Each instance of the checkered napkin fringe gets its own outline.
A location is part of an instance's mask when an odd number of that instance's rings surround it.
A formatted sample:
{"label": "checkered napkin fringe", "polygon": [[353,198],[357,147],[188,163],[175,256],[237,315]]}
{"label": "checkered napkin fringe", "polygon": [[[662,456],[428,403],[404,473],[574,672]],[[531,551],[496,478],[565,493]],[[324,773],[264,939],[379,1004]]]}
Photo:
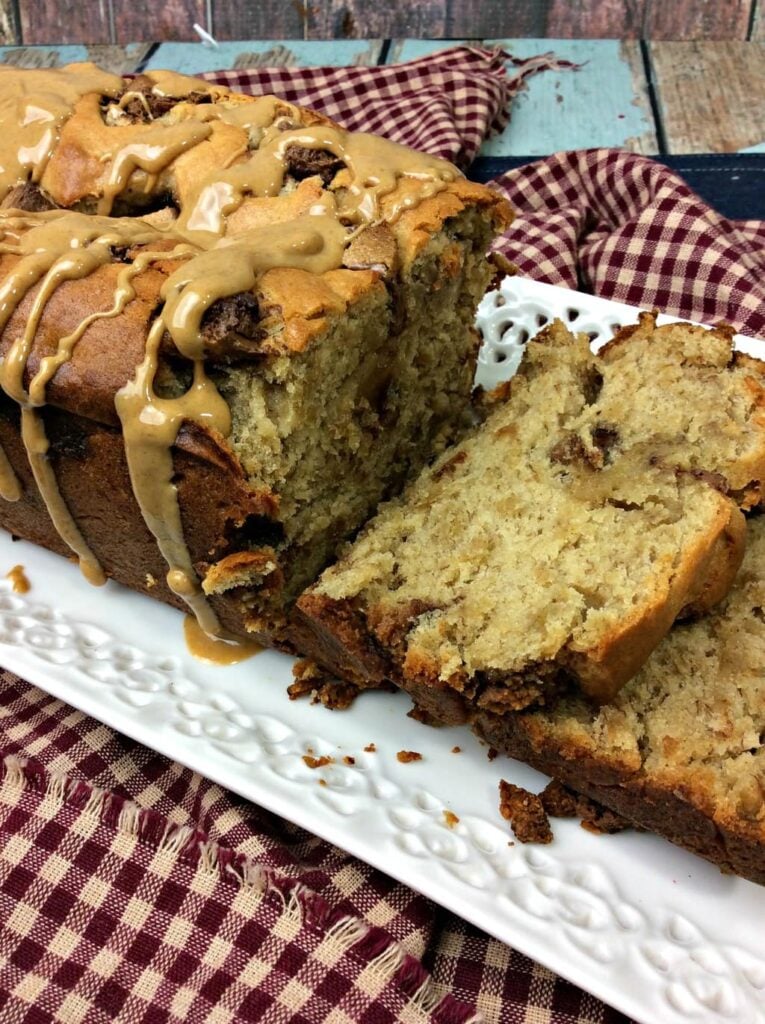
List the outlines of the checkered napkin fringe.
{"label": "checkered napkin fringe", "polygon": [[[521,61],[498,49],[455,47],[410,62],[372,67],[261,68],[211,72],[200,76],[233,89],[256,94],[273,93],[292,102],[318,110],[350,130],[377,133],[397,142],[465,165],[473,160],[486,136],[505,127],[509,119],[508,106],[512,97],[521,89],[526,78],[542,70],[575,68],[573,64],[545,53]],[[506,62],[515,68],[514,74],[507,76]]]}
{"label": "checkered napkin fringe", "polygon": [[517,209],[517,219],[498,244],[524,275],[553,284],[590,291],[604,297],[708,323],[724,321],[750,336],[765,336],[765,221],[728,221],[707,205],[676,174],[650,159],[620,150],[598,149],[562,153],[507,173],[495,183]]}
{"label": "checkered napkin fringe", "polygon": [[626,1019],[550,972],[340,850],[117,733],[7,672],[0,671],[0,930],[0,1021],[4,1024],[98,1024],[114,1020],[145,1024],[241,1024],[264,1021],[268,1024],[461,1024],[482,1019],[491,1024],[539,1021],[548,1024],[619,1024]]}
{"label": "checkered napkin fringe", "polygon": [[0,1013],[5,1022],[54,1020],[74,1024],[118,1021],[291,1021],[297,1024],[352,1024],[364,1020],[466,1024],[476,1016],[437,990],[422,966],[383,931],[334,908],[300,882],[272,872],[246,857],[212,842],[199,830],[170,823],[159,815],[77,779],[43,772],[39,765],[10,758],[0,763],[0,809],[7,817],[4,831],[2,909],[2,987],[8,999]]}

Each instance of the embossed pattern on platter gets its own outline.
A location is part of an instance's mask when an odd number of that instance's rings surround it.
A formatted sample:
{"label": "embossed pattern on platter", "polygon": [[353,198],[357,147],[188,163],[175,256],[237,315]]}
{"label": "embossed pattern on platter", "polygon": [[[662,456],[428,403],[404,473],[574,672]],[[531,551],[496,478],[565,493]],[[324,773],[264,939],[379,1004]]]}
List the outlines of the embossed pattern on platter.
{"label": "embossed pattern on platter", "polygon": [[129,715],[162,701],[170,708],[174,729],[192,742],[206,741],[237,762],[273,773],[301,790],[321,776],[325,784],[314,791],[326,810],[347,818],[375,804],[398,849],[409,858],[438,860],[460,884],[476,890],[492,890],[500,909],[550,923],[582,954],[602,965],[613,965],[638,951],[642,965],[661,985],[669,1005],[688,1019],[739,1019],[745,1009],[754,1013],[765,997],[765,962],[734,946],[717,944],[689,919],[657,908],[649,915],[624,898],[614,881],[600,865],[564,862],[551,851],[533,847],[508,849],[508,832],[499,824],[464,813],[452,829],[445,822],[446,802],[422,788],[404,788],[387,777],[379,756],[359,754],[353,767],[334,762],[318,771],[307,768],[301,756],[310,748],[321,754],[314,737],[302,737],[285,722],[269,715],[249,715],[229,695],[212,693],[183,674],[177,658],[148,656],[97,627],[76,621],[57,610],[11,592],[8,580],[0,586],[0,644],[23,646],[45,663],[104,686],[104,697],[120,703]]}

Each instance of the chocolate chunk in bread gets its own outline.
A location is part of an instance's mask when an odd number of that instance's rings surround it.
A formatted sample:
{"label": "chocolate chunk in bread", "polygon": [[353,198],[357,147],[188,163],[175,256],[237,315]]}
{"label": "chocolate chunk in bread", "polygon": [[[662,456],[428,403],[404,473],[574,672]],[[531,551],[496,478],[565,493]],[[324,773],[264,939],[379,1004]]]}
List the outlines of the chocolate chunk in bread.
{"label": "chocolate chunk in bread", "polygon": [[[125,120],[132,124],[150,123],[173,109],[181,100],[177,97],[156,91],[154,82],[147,75],[138,75],[130,80],[124,94],[127,98],[122,101],[121,110]],[[213,98],[209,92],[202,91],[192,92],[182,97],[182,102],[196,104],[211,103]]]}
{"label": "chocolate chunk in bread", "polygon": [[332,153],[318,148],[296,145],[289,145],[285,151],[285,158],[289,172],[298,181],[308,177],[316,175],[320,177],[324,185],[328,186],[339,170],[345,166],[344,162]]}
{"label": "chocolate chunk in bread", "polygon": [[57,208],[56,203],[35,183],[28,181],[13,188],[6,194],[0,206],[4,208],[18,209],[26,212],[38,212],[52,210]]}

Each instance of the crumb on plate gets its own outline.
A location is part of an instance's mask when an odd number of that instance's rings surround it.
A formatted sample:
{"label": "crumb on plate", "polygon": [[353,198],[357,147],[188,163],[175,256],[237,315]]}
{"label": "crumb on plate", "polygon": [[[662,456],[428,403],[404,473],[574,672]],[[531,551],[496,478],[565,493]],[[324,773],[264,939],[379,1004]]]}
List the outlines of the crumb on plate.
{"label": "crumb on plate", "polygon": [[539,796],[519,786],[500,780],[499,784],[500,802],[499,807],[502,817],[510,822],[513,833],[518,840],[525,843],[530,842],[546,844],[552,841],[553,835],[545,809]]}
{"label": "crumb on plate", "polygon": [[319,757],[312,756],[312,754],[307,754],[302,756],[304,762],[310,769],[317,769],[335,763],[333,758],[331,756],[323,755]]}

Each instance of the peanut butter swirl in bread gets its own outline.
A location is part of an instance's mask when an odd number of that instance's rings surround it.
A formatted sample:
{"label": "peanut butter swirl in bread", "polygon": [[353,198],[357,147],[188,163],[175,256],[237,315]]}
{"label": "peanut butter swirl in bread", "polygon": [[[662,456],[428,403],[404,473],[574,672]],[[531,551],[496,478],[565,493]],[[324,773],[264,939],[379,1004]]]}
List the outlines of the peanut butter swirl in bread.
{"label": "peanut butter swirl in bread", "polygon": [[[359,321],[357,345],[342,396],[357,433],[341,440],[343,473],[359,475],[358,453],[382,432],[393,430],[394,385],[388,367],[397,349],[436,372],[436,354],[416,352],[415,325],[396,323],[417,304],[402,299],[410,280],[431,290],[443,277],[469,308],[453,312],[452,360],[475,351],[471,312],[489,276],[484,251],[492,231],[508,220],[502,200],[467,182],[450,163],[371,136],[349,133],[325,118],[272,97],[249,97],[169,72],[150,72],[129,82],[84,63],[53,71],[0,70],[0,355],[0,387],[20,411],[18,432],[38,496],[60,541],[75,555],[86,578],[97,585],[113,574],[130,583],[131,566],[104,565],[59,483],[44,411],[51,404],[77,415],[79,403],[65,383],[76,381],[85,405],[92,394],[100,419],[120,427],[133,499],[165,562],[165,599],[187,603],[207,634],[235,637],[243,630],[224,628],[208,594],[236,589],[249,629],[273,640],[248,586],[271,591],[284,573],[275,550],[308,549],[305,525],[292,539],[279,519],[280,502],[307,520],[313,506],[294,451],[285,465],[275,466],[268,456],[288,449],[300,408],[286,409],[292,395],[321,385],[321,359],[310,351],[327,332],[342,336],[341,317]],[[254,490],[250,514],[238,513],[239,530],[255,516],[270,520],[276,544],[247,539],[247,571],[211,572],[211,557],[231,548],[232,524],[203,551],[189,549],[176,479],[175,452],[181,431],[195,428]],[[429,426],[416,457],[401,437],[349,513],[336,493],[320,509],[321,546],[315,571],[346,533],[455,427],[456,416],[444,408]],[[0,493],[7,503],[23,503],[26,486],[8,451],[0,453]],[[120,339],[141,305],[141,341],[120,348]],[[458,412],[466,403],[470,383],[466,379]],[[338,423],[325,428],[339,437]]]}

